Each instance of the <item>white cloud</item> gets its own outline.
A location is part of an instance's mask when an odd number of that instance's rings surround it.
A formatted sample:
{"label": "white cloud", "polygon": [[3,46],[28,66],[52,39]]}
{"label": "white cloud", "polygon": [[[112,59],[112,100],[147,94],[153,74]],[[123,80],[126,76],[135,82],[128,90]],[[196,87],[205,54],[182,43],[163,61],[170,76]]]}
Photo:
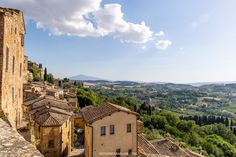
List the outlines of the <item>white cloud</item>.
{"label": "white cloud", "polygon": [[150,29],[150,28],[145,25],[145,22],[141,22],[141,24],[136,24],[128,22],[123,19],[123,14],[121,10],[121,5],[119,4],[107,4],[103,6],[105,8],[101,8],[95,12],[94,13],[95,19],[97,19],[98,29],[102,30],[105,34],[112,34],[117,38],[121,38],[119,39],[123,42],[132,43],[145,43],[149,41],[152,37],[153,33]]}
{"label": "white cloud", "polygon": [[168,48],[168,47],[172,45],[172,42],[169,40],[159,40],[158,42],[157,40],[156,47],[156,48],[164,50]]}
{"label": "white cloud", "polygon": [[161,30],[160,32],[155,34],[155,36],[163,36],[164,34],[163,30],[162,32]]}
{"label": "white cloud", "polygon": [[17,8],[25,12],[26,18],[35,21],[38,28],[46,30],[53,35],[64,35],[86,37],[84,36],[96,37],[110,35],[114,36],[115,38],[119,38],[122,42],[133,43],[145,43],[153,38],[153,33],[147,25],[143,21],[139,24],[132,23],[124,20],[123,15],[120,4],[106,4],[103,6],[101,6],[101,0],[39,0],[0,0],[1,6]]}

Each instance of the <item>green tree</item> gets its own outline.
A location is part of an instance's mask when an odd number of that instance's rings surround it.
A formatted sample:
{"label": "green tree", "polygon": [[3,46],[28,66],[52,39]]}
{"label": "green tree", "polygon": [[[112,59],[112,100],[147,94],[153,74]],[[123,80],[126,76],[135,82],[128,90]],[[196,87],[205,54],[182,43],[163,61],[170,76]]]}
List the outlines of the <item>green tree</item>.
{"label": "green tree", "polygon": [[49,73],[47,76],[48,82],[54,84],[54,76],[53,75]]}
{"label": "green tree", "polygon": [[78,96],[78,97],[79,106],[82,108],[89,105],[94,105],[94,101],[90,98],[86,96]]}
{"label": "green tree", "polygon": [[182,120],[178,122],[177,127],[178,129],[183,131],[186,132],[190,132],[188,131],[192,130],[193,126],[195,125],[194,121],[190,121]]}
{"label": "green tree", "polygon": [[69,78],[64,78],[63,81],[65,82],[69,82],[70,81]]}
{"label": "green tree", "polygon": [[44,81],[48,81],[48,79],[47,68],[45,66],[44,73]]}
{"label": "green tree", "polygon": [[30,67],[29,66],[29,70],[33,75],[33,81],[40,81],[41,80],[40,77],[40,69],[36,67],[32,67],[34,66]]}

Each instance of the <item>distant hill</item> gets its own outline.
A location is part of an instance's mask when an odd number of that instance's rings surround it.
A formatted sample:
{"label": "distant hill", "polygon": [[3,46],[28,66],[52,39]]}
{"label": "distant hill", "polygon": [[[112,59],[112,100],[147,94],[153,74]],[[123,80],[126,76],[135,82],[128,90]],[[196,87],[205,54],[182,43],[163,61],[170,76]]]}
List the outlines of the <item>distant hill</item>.
{"label": "distant hill", "polygon": [[104,79],[96,77],[84,75],[82,74],[68,78],[71,80],[75,80],[86,81],[93,81],[100,80],[104,80]]}
{"label": "distant hill", "polygon": [[193,86],[199,87],[200,86],[215,85],[231,84],[235,84],[236,82],[236,81],[218,81],[214,82],[201,82],[191,83],[187,83]]}

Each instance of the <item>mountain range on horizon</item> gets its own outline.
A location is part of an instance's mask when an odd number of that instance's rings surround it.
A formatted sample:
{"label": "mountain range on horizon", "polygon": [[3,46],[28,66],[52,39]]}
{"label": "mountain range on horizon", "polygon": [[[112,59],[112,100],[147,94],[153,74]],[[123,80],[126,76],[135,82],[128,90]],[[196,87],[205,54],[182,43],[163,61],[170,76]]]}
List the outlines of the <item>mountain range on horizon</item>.
{"label": "mountain range on horizon", "polygon": [[[171,83],[176,84],[185,84],[195,86],[199,86],[213,84],[227,84],[236,83],[236,81],[213,81],[211,82],[201,82],[185,83],[181,83],[165,82],[145,82],[146,83],[150,83],[163,84],[167,84]],[[85,75],[83,74],[78,74],[80,75],[73,76],[68,79],[75,81],[73,80],[82,81],[102,81],[100,80],[107,81],[113,81],[111,80],[102,78],[94,76]],[[129,82],[137,82],[142,83],[140,82],[145,83],[141,81],[135,81],[129,80]],[[117,81],[121,81],[122,83],[122,80],[112,80],[116,82]]]}
{"label": "mountain range on horizon", "polygon": [[68,79],[73,80],[88,81],[94,81],[101,80],[105,80],[107,79],[103,79],[98,77],[90,76],[82,74],[78,74],[80,75],[73,76]]}

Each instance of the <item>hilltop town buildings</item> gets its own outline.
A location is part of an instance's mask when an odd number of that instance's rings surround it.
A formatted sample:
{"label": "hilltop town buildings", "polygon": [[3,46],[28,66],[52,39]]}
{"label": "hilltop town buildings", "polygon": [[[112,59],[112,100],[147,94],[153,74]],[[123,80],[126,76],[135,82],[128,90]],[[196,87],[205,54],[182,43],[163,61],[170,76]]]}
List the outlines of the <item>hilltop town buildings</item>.
{"label": "hilltop town buildings", "polygon": [[[41,65],[28,61],[28,58],[24,56],[24,37],[25,31],[24,20],[22,12],[18,10],[5,8],[0,8],[0,101],[0,136],[4,147],[0,146],[0,157],[7,150],[7,156],[25,156],[42,156],[36,149],[22,138],[14,131],[22,126],[22,120],[27,121],[28,125],[24,126],[24,130],[29,130],[29,141],[33,143],[42,154],[47,157],[62,157],[70,155],[74,141],[74,133],[76,133],[81,144],[85,150],[85,157],[117,156],[133,156],[146,157],[153,156],[157,157],[172,156],[197,156],[183,150],[169,140],[165,140],[152,143],[147,140],[141,134],[142,124],[138,119],[138,114],[128,109],[115,104],[107,103],[97,107],[89,106],[85,107],[77,114],[73,113],[72,107],[77,107],[77,99],[68,99],[71,101],[59,100],[64,98],[64,91],[52,85],[43,82],[26,84],[23,92],[23,83],[27,83],[23,77],[27,75],[28,65],[41,69],[40,76],[42,80],[43,76],[43,70]],[[67,96],[73,96],[77,94],[77,90],[70,89],[66,92]],[[15,130],[12,130],[1,118],[5,116]],[[11,143],[7,143],[9,139]]]}

